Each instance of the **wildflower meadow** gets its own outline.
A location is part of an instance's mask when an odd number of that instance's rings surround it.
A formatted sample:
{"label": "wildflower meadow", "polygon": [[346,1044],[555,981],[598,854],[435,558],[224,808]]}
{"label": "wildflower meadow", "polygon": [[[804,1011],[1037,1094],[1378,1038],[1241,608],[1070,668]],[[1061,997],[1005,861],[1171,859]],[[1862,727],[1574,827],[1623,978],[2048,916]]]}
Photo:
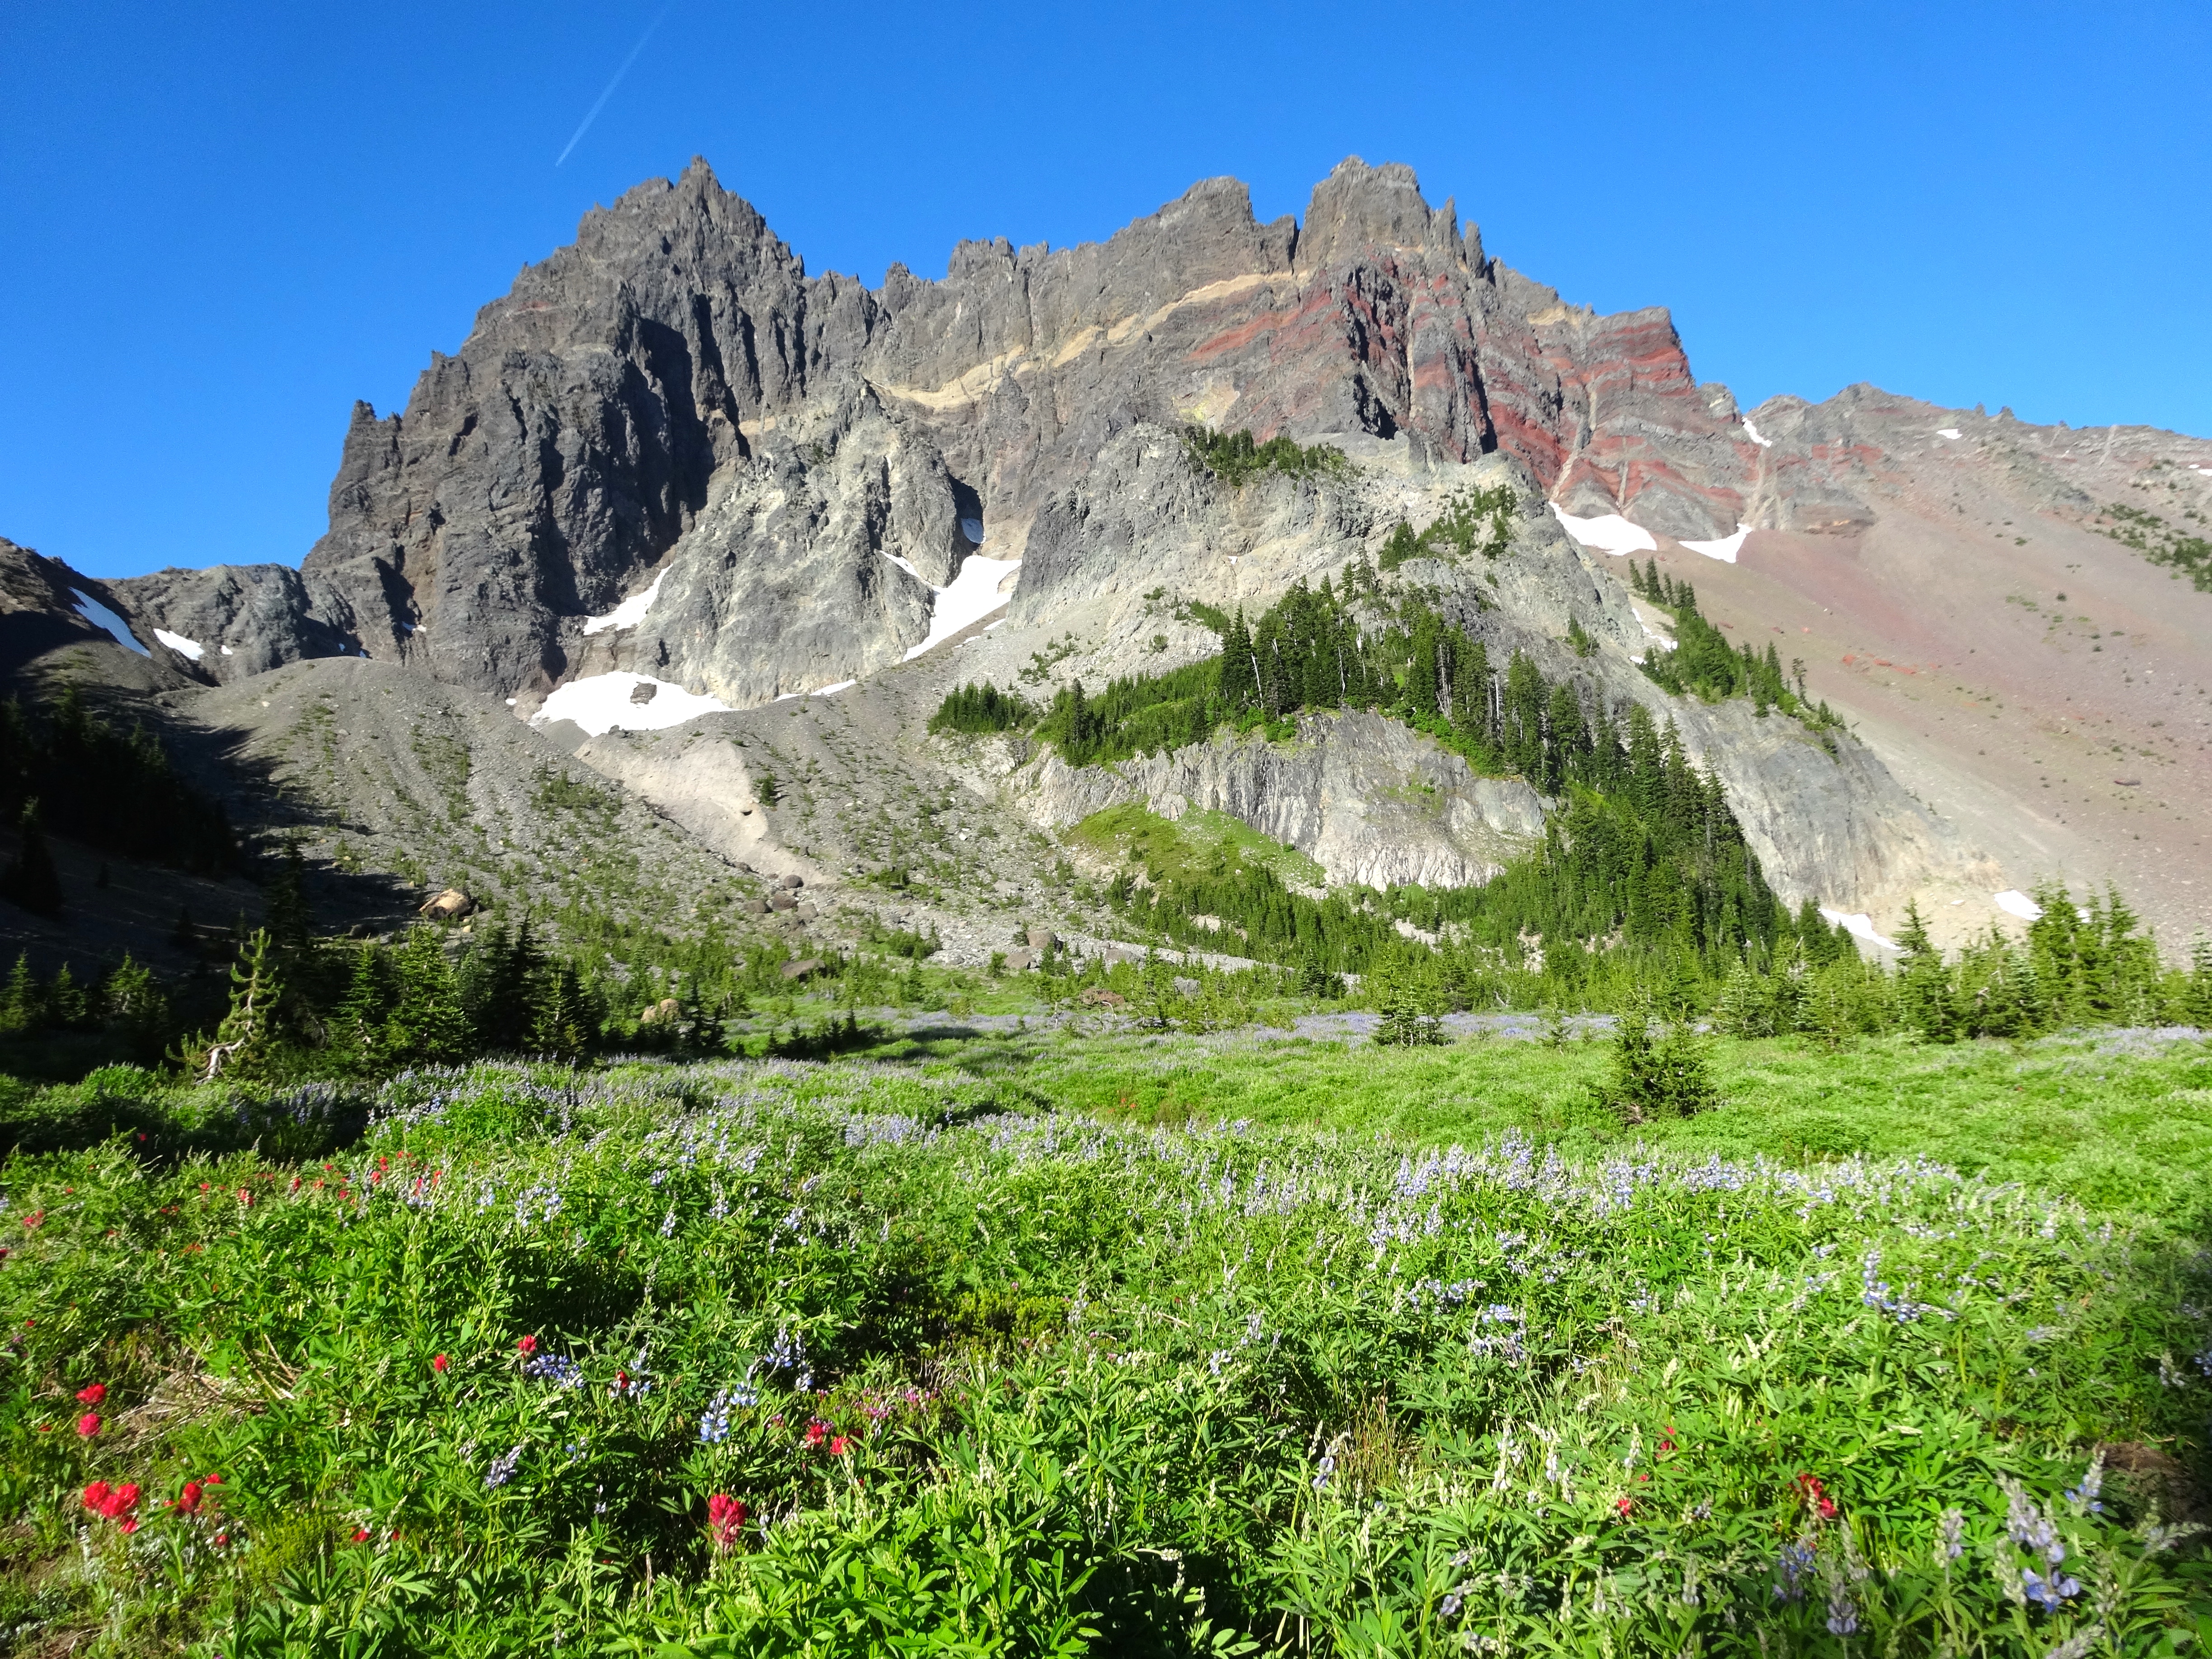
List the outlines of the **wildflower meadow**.
{"label": "wildflower meadow", "polygon": [[[177,1089],[122,1067],[77,1085],[72,1110],[120,1126],[5,1167],[0,1649],[21,1653],[836,1655],[1312,1654],[2184,1655],[2212,1640],[2202,1474],[2212,1392],[2212,1276],[2197,1217],[2159,1216],[1908,1155],[1820,1157],[1744,1150],[1749,1104],[1705,1147],[1688,1123],[1571,1143],[1510,1124],[1466,1138],[1077,1105],[1037,1079],[952,1057],[476,1066],[269,1093]],[[2191,1043],[2159,1060],[2171,1112],[2202,1120],[2212,1063]],[[1340,1043],[1305,1062],[1359,1073],[1373,1048]]]}

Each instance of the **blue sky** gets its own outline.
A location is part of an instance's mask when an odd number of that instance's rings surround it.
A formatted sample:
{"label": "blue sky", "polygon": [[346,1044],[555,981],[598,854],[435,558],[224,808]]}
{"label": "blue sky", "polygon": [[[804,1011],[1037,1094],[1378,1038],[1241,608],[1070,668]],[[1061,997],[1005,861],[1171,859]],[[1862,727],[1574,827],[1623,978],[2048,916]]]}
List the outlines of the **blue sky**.
{"label": "blue sky", "polygon": [[[1208,174],[1245,179],[1262,216],[1303,210],[1310,185],[1346,153],[1413,164],[1433,202],[1454,195],[1494,255],[1601,310],[1669,304],[1700,378],[1727,380],[1747,404],[1781,391],[1820,398],[1856,380],[1950,404],[2010,404],[2026,420],[2212,427],[2212,7],[1930,4],[1346,7],[1340,4],[760,5],[699,0],[588,5],[167,6],[29,3],[0,11],[0,531],[99,576],[220,562],[298,561],[326,525],[327,491],[353,398],[397,409],[433,349],[456,350],[477,308],[570,235],[581,212],[701,153],[808,261],[876,281],[893,259],[935,276],[962,235],[1060,244],[1101,238]],[[555,161],[656,16],[659,26],[563,164]]]}

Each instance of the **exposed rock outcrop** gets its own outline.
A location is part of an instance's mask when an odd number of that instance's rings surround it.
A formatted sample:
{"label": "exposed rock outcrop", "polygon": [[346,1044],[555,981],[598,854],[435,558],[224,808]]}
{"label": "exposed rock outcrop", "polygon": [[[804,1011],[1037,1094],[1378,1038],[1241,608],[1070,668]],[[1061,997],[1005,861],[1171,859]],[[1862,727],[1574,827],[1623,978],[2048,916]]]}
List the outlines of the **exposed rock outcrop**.
{"label": "exposed rock outcrop", "polygon": [[361,654],[348,610],[337,592],[285,566],[222,566],[200,570],[172,568],[109,584],[121,608],[165,655],[197,678],[223,684],[303,659]]}
{"label": "exposed rock outcrop", "polygon": [[1048,749],[1008,780],[1015,797],[1040,824],[1063,829],[1110,806],[1135,802],[1170,820],[1194,810],[1226,813],[1316,860],[1332,884],[1468,885],[1486,881],[1543,835],[1544,805],[1525,781],[1477,777],[1464,760],[1392,720],[1359,711],[1301,716],[1295,743],[1271,743],[1263,733],[1218,733],[1211,742],[1107,766],[1073,767]]}

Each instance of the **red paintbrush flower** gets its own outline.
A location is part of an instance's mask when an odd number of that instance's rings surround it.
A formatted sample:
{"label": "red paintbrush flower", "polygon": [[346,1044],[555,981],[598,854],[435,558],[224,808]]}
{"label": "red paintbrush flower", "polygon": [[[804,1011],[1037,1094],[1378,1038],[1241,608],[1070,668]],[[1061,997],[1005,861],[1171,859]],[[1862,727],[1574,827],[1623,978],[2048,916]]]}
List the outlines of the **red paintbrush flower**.
{"label": "red paintbrush flower", "polygon": [[708,1529],[716,1548],[726,1549],[735,1546],[749,1515],[747,1504],[726,1494],[716,1493],[709,1497],[708,1507]]}

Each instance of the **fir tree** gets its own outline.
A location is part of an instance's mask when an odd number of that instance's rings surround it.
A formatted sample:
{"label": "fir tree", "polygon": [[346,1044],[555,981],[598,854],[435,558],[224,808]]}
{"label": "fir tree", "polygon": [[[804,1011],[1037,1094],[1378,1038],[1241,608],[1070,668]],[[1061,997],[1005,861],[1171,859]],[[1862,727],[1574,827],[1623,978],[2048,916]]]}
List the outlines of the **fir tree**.
{"label": "fir tree", "polygon": [[0,874],[0,894],[31,914],[49,917],[56,916],[63,907],[63,896],[58,875],[44,838],[38,801],[27,802],[19,819],[20,842],[17,854]]}
{"label": "fir tree", "polygon": [[1443,1042],[1442,1000],[1436,984],[1413,965],[1395,957],[1386,957],[1373,966],[1368,999],[1381,1019],[1373,1038],[1379,1044],[1408,1046],[1437,1044]]}
{"label": "fir tree", "polygon": [[83,989],[78,985],[68,963],[64,962],[59,966],[47,989],[46,996],[49,1023],[59,1030],[80,1029],[90,1022],[92,1010],[91,1004]]}
{"label": "fir tree", "polygon": [[270,887],[265,912],[265,924],[280,964],[291,975],[313,948],[312,921],[304,891],[304,867],[299,837],[288,835],[283,844],[282,864]]}
{"label": "fir tree", "polygon": [[266,931],[256,930],[246,941],[231,970],[230,1006],[212,1039],[182,1057],[198,1081],[209,1082],[219,1076],[249,1078],[264,1073],[270,1066],[276,1042],[275,1012],[283,993]]}
{"label": "fir tree", "polygon": [[357,948],[346,991],[328,1022],[328,1045],[339,1068],[360,1075],[373,1075],[385,1069],[386,1022],[392,1002],[389,977],[380,947],[369,942]]}
{"label": "fir tree", "polygon": [[471,1034],[453,968],[445,953],[441,929],[419,924],[410,929],[404,942],[392,956],[393,992],[391,1010],[385,1020],[383,1041],[386,1054],[396,1062],[410,1065],[450,1064],[466,1059],[472,1048]]}
{"label": "fir tree", "polygon": [[1928,1041],[1946,1043],[1958,1041],[1960,1031],[1952,985],[1940,953],[1932,945],[1915,900],[1909,902],[1905,922],[1896,940],[1902,951],[1899,981],[1900,1012],[1905,1024]]}
{"label": "fir tree", "polygon": [[553,963],[539,977],[538,994],[533,1001],[530,1040],[532,1049],[563,1059],[575,1059],[589,1046],[590,1027],[583,988],[573,963],[565,959]]}
{"label": "fir tree", "polygon": [[1774,1036],[1775,1024],[1766,980],[1753,972],[1741,956],[1731,965],[1715,1009],[1713,1021],[1717,1030],[1741,1038]]}
{"label": "fir tree", "polygon": [[1659,1117],[1689,1116],[1719,1103],[1700,1043],[1685,1022],[1670,1024],[1655,1036],[1649,1006],[1644,1004],[1620,1016],[1615,1028],[1610,1079],[1594,1091],[1598,1103],[1633,1127]]}
{"label": "fir tree", "polygon": [[1252,706],[1260,696],[1261,681],[1256,652],[1243,611],[1239,606],[1224,641],[1220,677],[1220,698],[1228,709],[1234,712]]}
{"label": "fir tree", "polygon": [[3,994],[0,994],[0,1033],[13,1035],[27,1034],[43,1028],[47,1016],[44,988],[30,969],[27,953],[20,953],[10,974]]}
{"label": "fir tree", "polygon": [[2183,1018],[2201,1030],[2212,1029],[2212,939],[2200,935],[2192,945],[2191,956],[2192,966],[2182,1001]]}
{"label": "fir tree", "polygon": [[158,1064],[170,1036],[171,1010],[169,1000],[151,972],[126,953],[119,965],[107,976],[100,992],[100,1010],[106,1019],[123,1035],[135,1062],[149,1066]]}

